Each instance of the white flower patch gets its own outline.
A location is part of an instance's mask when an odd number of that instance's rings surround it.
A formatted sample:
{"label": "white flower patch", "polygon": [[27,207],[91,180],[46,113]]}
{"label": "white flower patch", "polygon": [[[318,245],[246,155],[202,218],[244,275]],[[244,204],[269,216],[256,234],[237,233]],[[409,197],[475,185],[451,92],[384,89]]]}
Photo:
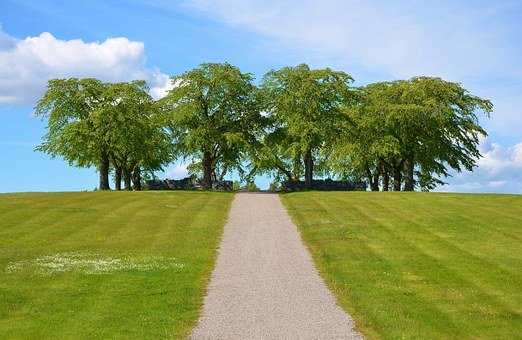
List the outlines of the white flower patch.
{"label": "white flower patch", "polygon": [[176,262],[175,258],[167,258],[155,256],[141,257],[109,257],[98,254],[88,253],[77,253],[69,252],[43,256],[32,260],[21,261],[10,263],[5,269],[5,273],[11,273],[23,271],[29,271],[41,275],[50,275],[67,272],[77,272],[87,274],[108,274],[116,272],[129,271],[138,271],[142,272],[174,269],[179,270],[184,268],[184,264]]}

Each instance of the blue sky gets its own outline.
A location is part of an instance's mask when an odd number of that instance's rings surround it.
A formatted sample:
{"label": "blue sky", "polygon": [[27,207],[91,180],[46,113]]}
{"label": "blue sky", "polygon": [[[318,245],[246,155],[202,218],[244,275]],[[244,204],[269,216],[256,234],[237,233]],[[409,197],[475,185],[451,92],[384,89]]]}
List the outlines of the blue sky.
{"label": "blue sky", "polygon": [[[306,62],[316,67],[328,66],[349,72],[359,85],[374,81],[406,78],[417,75],[434,75],[460,82],[474,94],[491,99],[496,107],[491,119],[481,119],[490,134],[481,145],[483,156],[475,172],[457,174],[438,190],[473,192],[522,192],[522,24],[522,2],[518,1],[413,1],[294,1],[206,1],[202,0],[186,1],[24,1],[2,0],[0,4],[0,171],[0,192],[18,191],[89,190],[96,186],[96,175],[93,169],[79,169],[70,167],[60,159],[51,159],[32,150],[45,132],[45,123],[32,116],[32,107],[50,77],[93,76],[111,81],[141,78],[149,81],[154,96],[160,96],[167,88],[167,76],[180,73],[201,63],[227,61],[260,78],[267,69]],[[165,172],[170,176],[183,176],[183,165],[173,164]],[[266,184],[266,179],[259,179],[260,184]]]}

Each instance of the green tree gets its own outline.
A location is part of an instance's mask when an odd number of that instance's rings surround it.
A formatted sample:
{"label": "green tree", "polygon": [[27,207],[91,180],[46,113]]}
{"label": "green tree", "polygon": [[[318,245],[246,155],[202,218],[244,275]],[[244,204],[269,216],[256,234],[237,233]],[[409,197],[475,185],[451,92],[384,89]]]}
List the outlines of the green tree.
{"label": "green tree", "polygon": [[36,106],[35,111],[37,115],[48,119],[47,132],[37,149],[54,157],[61,156],[72,165],[82,167],[97,166],[100,174],[99,190],[109,190],[109,174],[111,163],[115,171],[116,189],[120,190],[122,174],[125,181],[125,187],[130,191],[132,177],[134,177],[135,189],[140,189],[140,169],[156,170],[172,158],[169,141],[156,107],[149,95],[145,82],[139,81],[112,84],[89,78],[85,79],[70,78],[49,81],[48,89]]}
{"label": "green tree", "polygon": [[104,132],[109,145],[109,155],[115,171],[116,190],[121,189],[121,180],[123,176],[126,191],[131,189],[132,181],[136,190],[141,190],[141,170],[152,171],[161,169],[162,165],[168,163],[173,158],[169,137],[164,128],[158,107],[148,93],[148,88],[143,80],[124,83],[108,84],[106,92],[106,99],[110,104],[104,114],[96,116],[96,128]]}
{"label": "green tree", "polygon": [[176,154],[185,157],[190,157],[193,162],[191,169],[201,170],[203,174],[202,186],[206,189],[212,188],[212,181],[222,179],[228,171],[234,169],[242,171],[249,147],[258,137],[262,124],[262,118],[259,111],[256,99],[256,89],[252,82],[252,76],[227,63],[205,63],[194,69],[172,78],[174,87],[161,102],[163,109],[168,115],[168,125],[172,133]]}
{"label": "green tree", "polygon": [[439,78],[425,77],[418,77],[408,80],[404,80],[371,84],[361,89],[360,105],[346,110],[347,117],[353,126],[336,147],[337,164],[347,164],[360,173],[365,173],[372,190],[378,190],[380,177],[385,191],[392,177],[394,190],[412,191],[417,186],[425,191],[443,183],[441,179],[449,175],[449,168],[457,171],[472,170],[480,154],[478,148],[479,138],[486,135],[486,131],[479,125],[477,112],[482,112],[489,116],[492,109],[491,102],[471,94],[459,84],[445,81]]}
{"label": "green tree", "polygon": [[285,180],[290,181],[298,181],[302,174],[301,151],[295,148],[296,143],[293,142],[286,128],[279,126],[273,116],[268,116],[265,122],[266,132],[256,142],[251,149],[250,156],[250,170],[249,179],[251,179],[256,175],[270,175],[274,176],[276,181],[280,182]]}
{"label": "green tree", "polygon": [[[348,74],[330,69],[310,69],[305,63],[294,67],[286,67],[276,71],[270,71],[264,77],[262,87],[264,110],[273,118],[273,126],[264,143],[266,150],[261,156],[264,161],[264,168],[271,167],[284,174],[289,178],[301,175],[299,169],[303,163],[306,188],[311,188],[314,171],[314,166],[324,147],[330,143],[341,132],[343,119],[342,108],[354,98],[349,86],[353,80]],[[293,167],[291,171],[287,166]]]}
{"label": "green tree", "polygon": [[62,157],[70,164],[74,166],[85,167],[97,166],[99,173],[99,190],[109,190],[109,147],[107,139],[102,132],[96,129],[94,117],[103,113],[106,107],[105,93],[106,87],[100,80],[90,78],[84,79],[71,78],[50,80],[45,94],[38,102],[35,108],[35,115],[48,118],[47,132],[42,142],[36,149],[54,157],[58,156]]}

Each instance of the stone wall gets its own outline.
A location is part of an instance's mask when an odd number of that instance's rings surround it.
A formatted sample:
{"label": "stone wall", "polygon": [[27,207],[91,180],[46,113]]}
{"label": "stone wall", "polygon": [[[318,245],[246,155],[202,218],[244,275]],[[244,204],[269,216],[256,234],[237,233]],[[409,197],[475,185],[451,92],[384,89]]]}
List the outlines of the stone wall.
{"label": "stone wall", "polygon": [[[201,185],[192,177],[188,177],[183,179],[178,180],[168,179],[162,180],[158,179],[152,180],[146,180],[145,185],[146,189],[151,190],[192,190],[201,189]],[[216,181],[212,183],[212,187],[214,190],[229,191],[233,190],[233,181]]]}
{"label": "stone wall", "polygon": [[[312,183],[312,190],[333,191],[362,191],[366,190],[367,186],[366,182],[337,181],[329,179],[323,180],[314,180]],[[286,181],[282,183],[282,191],[294,191],[305,190],[305,181]]]}

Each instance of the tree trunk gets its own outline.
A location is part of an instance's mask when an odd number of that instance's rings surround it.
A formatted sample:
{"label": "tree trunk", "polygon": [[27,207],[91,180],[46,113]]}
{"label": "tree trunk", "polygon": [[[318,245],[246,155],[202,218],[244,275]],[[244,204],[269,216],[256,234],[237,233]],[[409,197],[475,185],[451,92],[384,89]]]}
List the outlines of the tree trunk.
{"label": "tree trunk", "polygon": [[283,167],[282,165],[278,164],[275,166],[283,173],[287,176],[288,181],[294,181],[295,179],[292,173]]}
{"label": "tree trunk", "polygon": [[389,183],[390,177],[388,171],[385,170],[383,174],[383,191],[389,191]]}
{"label": "tree trunk", "polygon": [[314,167],[312,153],[311,149],[308,149],[305,154],[304,156],[305,170],[305,188],[308,189],[312,189],[313,185],[313,165]]}
{"label": "tree trunk", "polygon": [[124,184],[125,190],[130,191],[132,190],[131,179],[131,173],[130,169],[126,168],[124,168],[123,171]]}
{"label": "tree trunk", "polygon": [[203,189],[207,190],[212,189],[212,176],[213,172],[212,165],[212,157],[210,152],[209,151],[205,151],[204,150],[202,163],[203,167],[203,181],[202,183]]}
{"label": "tree trunk", "polygon": [[122,175],[122,171],[121,167],[116,167],[115,172],[115,189],[119,191],[121,190]]}
{"label": "tree trunk", "polygon": [[104,152],[103,151],[100,158],[99,171],[99,190],[110,190],[109,181],[109,167],[110,167],[108,154]]}
{"label": "tree trunk", "polygon": [[402,169],[401,169],[403,165],[401,160],[401,163],[397,166],[394,168],[393,179],[393,190],[396,191],[401,191],[402,177]]}
{"label": "tree trunk", "polygon": [[374,191],[379,191],[379,178],[380,176],[379,171],[380,170],[376,169],[372,179],[371,186],[371,190]]}
{"label": "tree trunk", "polygon": [[292,174],[290,177],[293,179],[291,180],[299,181],[299,179],[301,176],[302,172],[301,155],[299,155],[294,157],[293,162]]}
{"label": "tree trunk", "polygon": [[224,181],[224,179],[227,173],[228,169],[228,167],[227,166],[223,166],[223,168],[219,176],[219,181]]}
{"label": "tree trunk", "polygon": [[382,190],[384,191],[388,191],[389,189],[389,181],[390,179],[387,167],[386,168],[386,163],[382,160],[380,160],[379,163],[379,167],[380,173],[383,179],[382,186]]}
{"label": "tree trunk", "polygon": [[413,155],[408,155],[405,159],[404,164],[405,176],[405,180],[404,191],[414,191],[414,168]]}
{"label": "tree trunk", "polygon": [[141,181],[141,170],[139,166],[136,166],[133,172],[132,180],[134,188],[134,190],[140,191],[142,190]]}
{"label": "tree trunk", "polygon": [[372,173],[372,172],[369,167],[366,167],[366,172],[370,189],[372,191],[379,191],[379,185],[378,187],[379,181],[379,170],[377,169],[375,173]]}
{"label": "tree trunk", "polygon": [[366,175],[368,180],[368,184],[371,191],[377,191],[379,190],[378,185],[378,178],[379,180],[378,172],[378,170],[376,174],[373,174],[369,167],[366,167]]}
{"label": "tree trunk", "polygon": [[371,191],[372,185],[372,174],[369,168],[367,166],[365,169],[367,180],[368,178],[368,182],[367,182],[369,186],[369,187]]}

